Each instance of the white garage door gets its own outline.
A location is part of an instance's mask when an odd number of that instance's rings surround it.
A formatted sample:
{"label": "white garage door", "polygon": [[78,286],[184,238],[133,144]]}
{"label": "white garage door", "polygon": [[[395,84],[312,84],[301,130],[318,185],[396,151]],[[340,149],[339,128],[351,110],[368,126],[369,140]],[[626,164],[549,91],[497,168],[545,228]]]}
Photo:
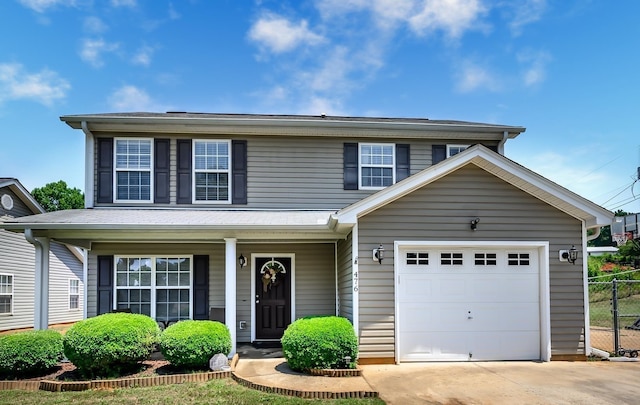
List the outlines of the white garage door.
{"label": "white garage door", "polygon": [[436,248],[399,248],[400,262],[398,280],[399,361],[523,360],[540,359],[540,299],[538,254],[536,248],[473,248],[440,247]]}

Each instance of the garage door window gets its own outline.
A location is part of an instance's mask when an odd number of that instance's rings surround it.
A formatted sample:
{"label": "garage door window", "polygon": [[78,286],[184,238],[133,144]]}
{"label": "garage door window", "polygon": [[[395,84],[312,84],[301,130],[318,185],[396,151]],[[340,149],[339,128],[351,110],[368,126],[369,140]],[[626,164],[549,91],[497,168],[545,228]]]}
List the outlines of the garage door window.
{"label": "garage door window", "polygon": [[425,252],[408,252],[406,255],[406,264],[409,265],[429,265],[429,253]]}
{"label": "garage door window", "polygon": [[477,266],[496,266],[497,264],[497,254],[495,253],[475,253],[474,256],[474,264]]}
{"label": "garage door window", "polygon": [[445,266],[450,265],[463,265],[463,253],[459,252],[442,252],[440,256],[441,256],[441,265]]}
{"label": "garage door window", "polygon": [[530,254],[528,253],[509,253],[508,256],[508,265],[511,266],[529,266],[530,264]]}

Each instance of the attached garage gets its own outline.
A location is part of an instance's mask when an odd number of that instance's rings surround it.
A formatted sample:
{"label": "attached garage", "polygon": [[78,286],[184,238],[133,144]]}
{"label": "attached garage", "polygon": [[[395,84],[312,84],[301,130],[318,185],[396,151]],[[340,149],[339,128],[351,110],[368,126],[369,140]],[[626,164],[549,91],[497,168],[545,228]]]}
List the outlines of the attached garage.
{"label": "attached garage", "polygon": [[532,360],[548,359],[549,354],[543,348],[548,344],[548,294],[545,287],[548,283],[548,271],[545,265],[549,246],[545,243],[484,242],[457,243],[406,243],[398,242],[396,246],[397,323],[396,327],[398,362],[417,361]]}

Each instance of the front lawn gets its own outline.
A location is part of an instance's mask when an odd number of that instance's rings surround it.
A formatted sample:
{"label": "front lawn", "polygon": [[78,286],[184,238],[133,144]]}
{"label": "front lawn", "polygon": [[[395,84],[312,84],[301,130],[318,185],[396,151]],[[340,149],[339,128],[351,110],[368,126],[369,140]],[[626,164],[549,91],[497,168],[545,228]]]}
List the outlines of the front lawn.
{"label": "front lawn", "polygon": [[55,393],[43,391],[22,391],[14,390],[0,391],[0,404],[24,404],[28,405],[69,404],[153,404],[230,404],[238,405],[251,404],[302,404],[319,403],[365,405],[380,405],[386,403],[379,398],[363,399],[317,400],[311,400],[266,393],[246,388],[229,379],[213,380],[206,383],[192,383],[150,387],[109,390],[93,390],[78,392],[67,392]]}

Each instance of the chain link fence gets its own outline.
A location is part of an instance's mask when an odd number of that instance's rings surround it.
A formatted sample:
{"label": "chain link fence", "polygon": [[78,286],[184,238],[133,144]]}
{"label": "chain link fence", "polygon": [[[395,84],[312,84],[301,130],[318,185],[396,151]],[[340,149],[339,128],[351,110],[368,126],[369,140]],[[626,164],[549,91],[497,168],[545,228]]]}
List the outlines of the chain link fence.
{"label": "chain link fence", "polygon": [[640,280],[614,280],[608,281],[589,281],[589,303],[591,347],[608,352],[613,355],[637,357],[640,352]]}

